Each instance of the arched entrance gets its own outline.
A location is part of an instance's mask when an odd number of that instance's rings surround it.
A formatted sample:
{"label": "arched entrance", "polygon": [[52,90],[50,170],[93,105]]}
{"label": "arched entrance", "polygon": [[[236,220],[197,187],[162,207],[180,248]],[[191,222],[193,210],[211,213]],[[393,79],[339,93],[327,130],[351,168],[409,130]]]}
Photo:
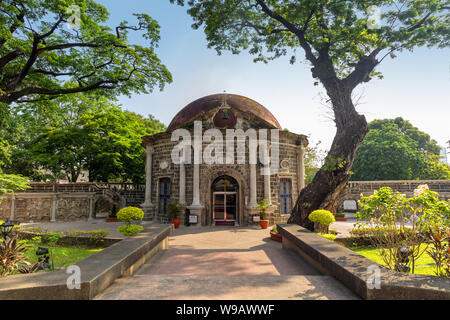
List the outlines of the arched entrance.
{"label": "arched entrance", "polygon": [[229,176],[223,175],[214,180],[211,186],[212,203],[211,220],[215,225],[235,225],[236,221],[239,221],[239,184],[235,179]]}

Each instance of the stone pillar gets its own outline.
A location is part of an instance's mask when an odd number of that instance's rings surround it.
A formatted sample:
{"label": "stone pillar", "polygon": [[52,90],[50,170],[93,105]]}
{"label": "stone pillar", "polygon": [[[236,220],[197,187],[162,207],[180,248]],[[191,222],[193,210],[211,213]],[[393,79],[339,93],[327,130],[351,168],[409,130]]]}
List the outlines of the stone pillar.
{"label": "stone pillar", "polygon": [[271,191],[270,178],[271,174],[270,165],[270,160],[269,151],[267,146],[266,146],[262,148],[264,155],[264,166],[263,170],[264,178],[264,198],[268,200],[268,204],[271,204]]}
{"label": "stone pillar", "polygon": [[51,220],[49,221],[53,222],[56,222],[57,208],[57,195],[54,195],[52,199],[53,200],[51,216]]}
{"label": "stone pillar", "polygon": [[89,200],[89,214],[88,221],[89,221],[93,220],[94,206],[94,197],[91,197]]}
{"label": "stone pillar", "polygon": [[270,175],[270,165],[266,165],[265,168],[264,183],[264,198],[267,199],[269,204],[271,204],[271,194]]}
{"label": "stone pillar", "polygon": [[250,164],[250,195],[249,200],[248,207],[255,207],[257,203],[257,192],[256,173],[256,164]]}
{"label": "stone pillar", "polygon": [[12,195],[11,200],[11,208],[10,219],[8,220],[12,221],[15,220],[15,199],[16,201],[15,195]]}
{"label": "stone pillar", "polygon": [[146,172],[146,179],[145,196],[145,200],[143,204],[141,205],[143,209],[145,214],[144,216],[144,220],[153,220],[154,216],[154,207],[155,207],[151,201],[152,176],[152,162],[153,148],[147,144],[146,149],[146,164],[145,168]]}
{"label": "stone pillar", "polygon": [[191,206],[200,206],[200,193],[199,189],[200,169],[199,164],[194,164],[193,167],[193,201]]}
{"label": "stone pillar", "polygon": [[305,152],[303,146],[300,146],[297,150],[297,178],[298,192],[300,192],[305,186],[305,171],[304,156]]}
{"label": "stone pillar", "polygon": [[200,182],[200,166],[199,164],[194,162],[193,169],[193,200],[191,205],[186,208],[190,210],[190,215],[197,215],[198,223],[194,225],[190,225],[192,226],[190,227],[201,226],[204,219],[203,214],[204,210],[204,206],[201,205],[200,200],[200,190],[199,186]]}
{"label": "stone pillar", "polygon": [[185,185],[185,167],[184,162],[182,159],[180,162],[179,182],[179,199],[180,203],[185,204],[186,202],[186,195],[185,190],[186,192]]}

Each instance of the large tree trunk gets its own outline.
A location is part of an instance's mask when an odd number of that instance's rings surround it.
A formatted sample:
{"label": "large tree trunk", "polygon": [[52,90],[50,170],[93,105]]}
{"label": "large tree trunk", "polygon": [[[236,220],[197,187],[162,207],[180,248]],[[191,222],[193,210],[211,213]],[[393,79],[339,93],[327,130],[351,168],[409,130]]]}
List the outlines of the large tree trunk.
{"label": "large tree trunk", "polygon": [[308,215],[313,211],[319,209],[325,209],[335,213],[338,205],[338,198],[345,187],[350,177],[350,171],[358,148],[365,136],[368,129],[366,120],[364,116],[357,113],[352,102],[351,95],[351,90],[340,85],[327,87],[327,91],[332,103],[337,130],[336,134],[329,152],[322,167],[315,176],[312,182],[305,187],[300,193],[288,223],[298,224],[312,231],[314,230],[314,223],[308,220]]}

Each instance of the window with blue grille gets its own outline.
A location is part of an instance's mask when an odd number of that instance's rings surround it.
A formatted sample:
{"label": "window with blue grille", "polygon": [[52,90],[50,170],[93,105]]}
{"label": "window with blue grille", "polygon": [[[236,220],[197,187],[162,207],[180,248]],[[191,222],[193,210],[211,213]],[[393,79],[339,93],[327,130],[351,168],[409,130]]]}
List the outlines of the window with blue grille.
{"label": "window with blue grille", "polygon": [[281,179],[280,182],[280,213],[283,214],[291,214],[292,206],[291,182],[291,180],[289,179]]}
{"label": "window with blue grille", "polygon": [[158,212],[160,216],[167,216],[167,205],[170,199],[171,187],[171,183],[169,178],[164,178],[159,180],[159,199]]}

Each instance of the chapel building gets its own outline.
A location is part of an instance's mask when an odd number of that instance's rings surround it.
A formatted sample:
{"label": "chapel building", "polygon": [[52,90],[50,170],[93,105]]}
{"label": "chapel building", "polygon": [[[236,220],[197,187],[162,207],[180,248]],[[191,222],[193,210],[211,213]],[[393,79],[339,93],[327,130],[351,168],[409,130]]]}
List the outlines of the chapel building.
{"label": "chapel building", "polygon": [[277,120],[270,111],[256,101],[243,96],[225,93],[210,95],[196,100],[184,107],[173,119],[165,132],[143,137],[143,145],[146,149],[146,182],[145,201],[142,205],[145,213],[145,219],[157,222],[168,222],[167,205],[171,200],[176,199],[185,204],[187,213],[181,215],[182,224],[189,220],[191,226],[228,225],[247,225],[255,223],[259,214],[256,205],[265,199],[271,204],[266,219],[270,219],[270,224],[286,222],[290,214],[298,194],[305,184],[304,154],[308,141],[306,136],[283,130]]}

